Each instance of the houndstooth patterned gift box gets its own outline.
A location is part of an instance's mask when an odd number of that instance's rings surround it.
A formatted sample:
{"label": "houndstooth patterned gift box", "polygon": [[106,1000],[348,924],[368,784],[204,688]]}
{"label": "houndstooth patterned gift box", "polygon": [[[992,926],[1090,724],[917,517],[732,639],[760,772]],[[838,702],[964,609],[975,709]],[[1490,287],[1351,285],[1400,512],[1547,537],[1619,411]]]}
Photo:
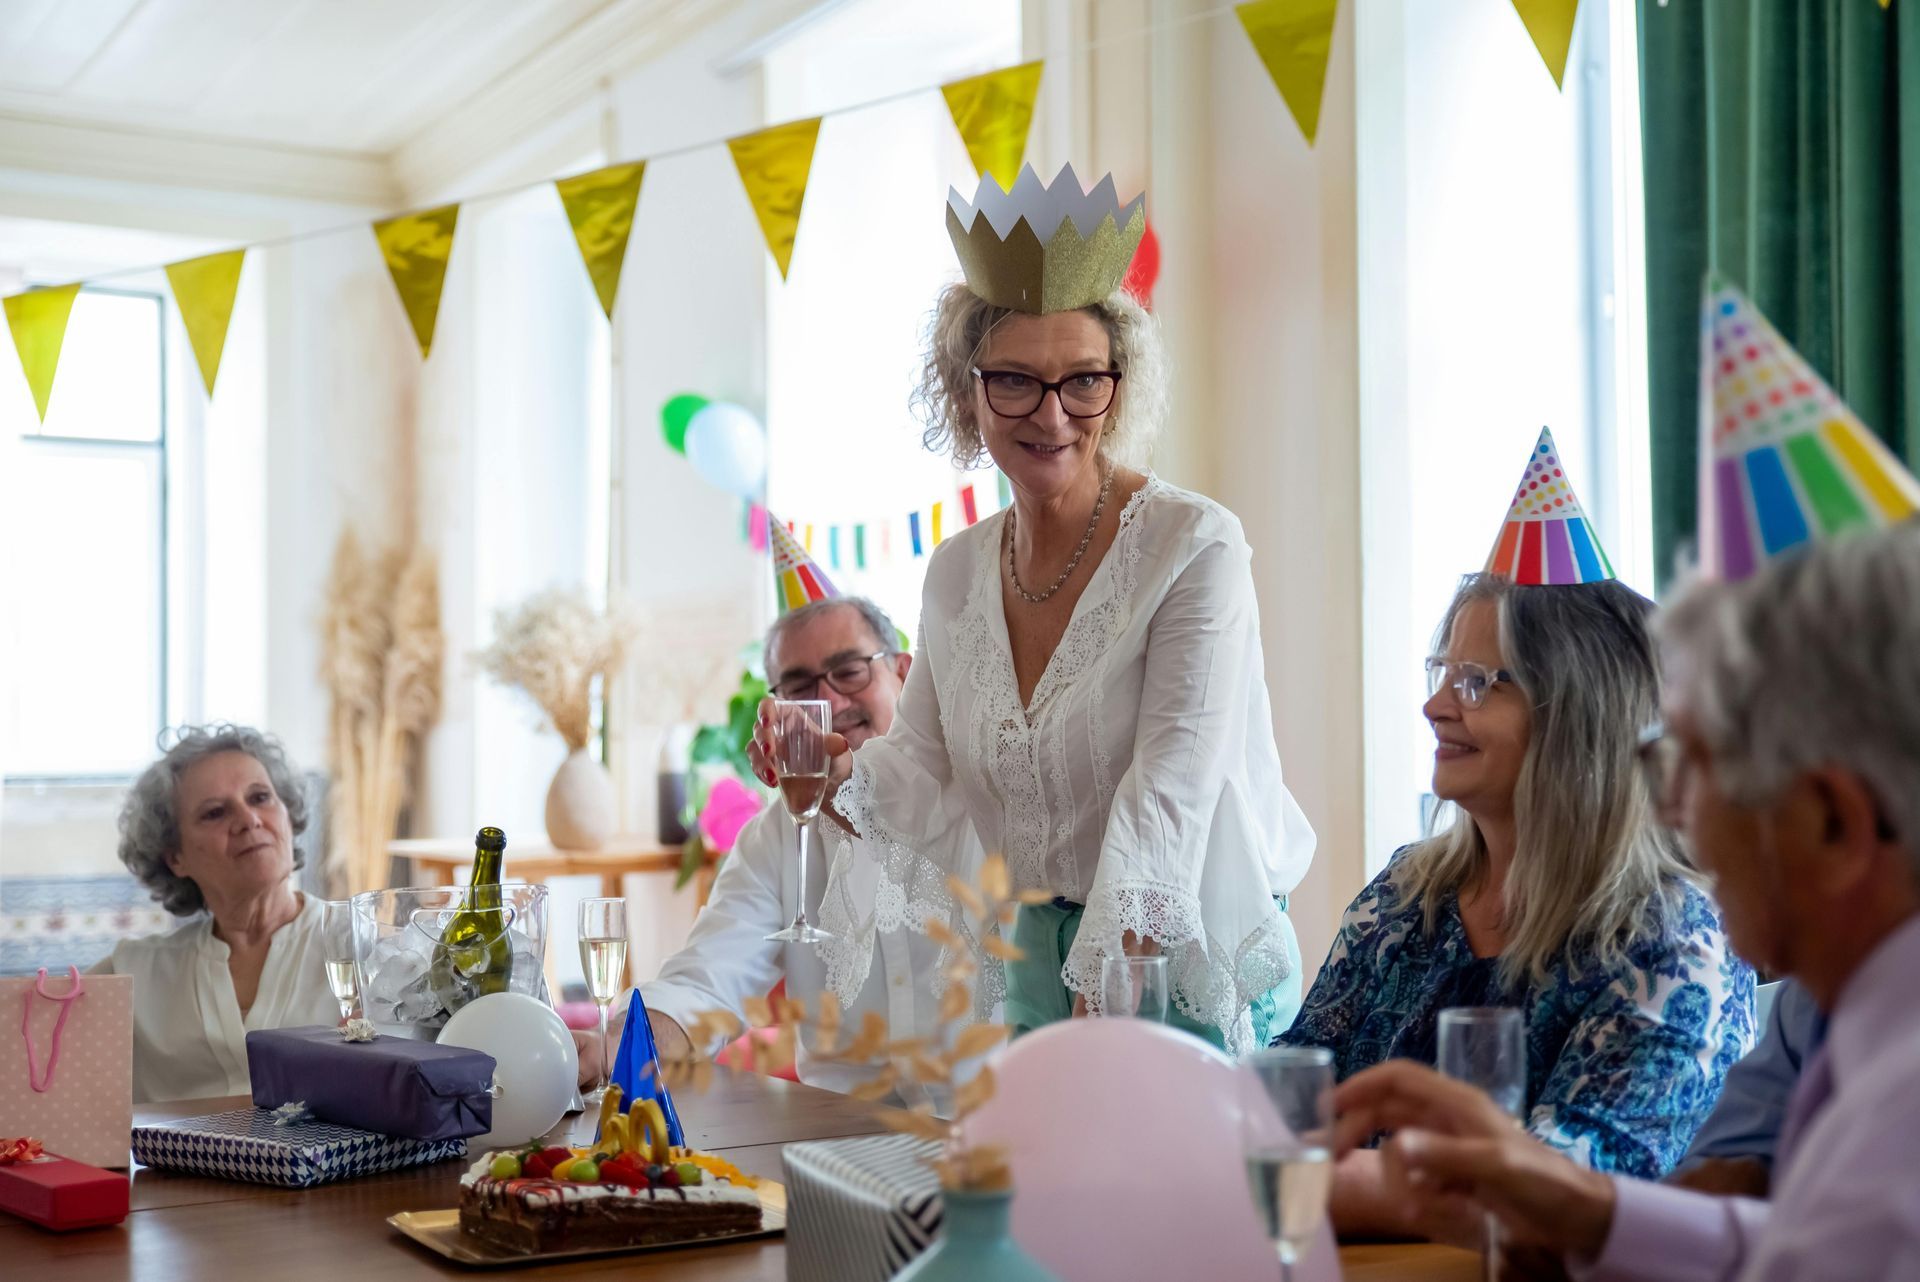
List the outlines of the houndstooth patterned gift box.
{"label": "houndstooth patterned gift box", "polygon": [[316,1121],[277,1126],[271,1109],[242,1109],[132,1128],[132,1154],[137,1161],[148,1166],[227,1179],[286,1187],[304,1187],[463,1156],[467,1145],[460,1139],[422,1141],[398,1138]]}
{"label": "houndstooth patterned gift box", "polygon": [[931,1244],[939,1229],[943,1212],[938,1178],[929,1161],[939,1154],[939,1144],[906,1135],[884,1135],[844,1140],[791,1143],[782,1151],[789,1202],[787,1237],[788,1282],[885,1282]]}

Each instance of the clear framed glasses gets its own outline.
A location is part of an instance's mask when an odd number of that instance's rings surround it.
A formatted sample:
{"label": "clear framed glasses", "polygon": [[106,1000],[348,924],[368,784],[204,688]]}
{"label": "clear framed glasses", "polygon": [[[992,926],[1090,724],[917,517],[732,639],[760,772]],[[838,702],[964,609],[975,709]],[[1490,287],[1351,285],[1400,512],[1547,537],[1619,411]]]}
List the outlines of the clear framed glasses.
{"label": "clear framed glasses", "polygon": [[1503,682],[1512,683],[1514,679],[1509,670],[1489,668],[1474,662],[1450,662],[1438,655],[1425,660],[1429,698],[1445,687],[1451,687],[1463,708],[1471,710],[1481,707],[1495,686]]}
{"label": "clear framed glasses", "polygon": [[891,655],[893,651],[883,650],[867,657],[846,660],[836,664],[828,671],[786,678],[771,687],[772,694],[780,700],[792,702],[813,700],[822,682],[842,696],[852,696],[871,685],[874,663]]}
{"label": "clear framed glasses", "polygon": [[1006,370],[986,370],[976,367],[971,371],[982,383],[989,406],[994,412],[1006,417],[1024,417],[1037,411],[1049,392],[1055,393],[1065,415],[1074,418],[1096,418],[1106,413],[1114,400],[1122,373],[1117,370],[1081,372],[1050,383],[1026,372]]}

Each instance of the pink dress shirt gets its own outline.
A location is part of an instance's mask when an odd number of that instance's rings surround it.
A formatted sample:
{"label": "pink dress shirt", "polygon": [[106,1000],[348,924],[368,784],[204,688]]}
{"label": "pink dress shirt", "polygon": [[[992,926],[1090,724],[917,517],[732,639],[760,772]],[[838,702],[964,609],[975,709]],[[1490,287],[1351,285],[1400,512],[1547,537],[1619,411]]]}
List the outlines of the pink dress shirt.
{"label": "pink dress shirt", "polygon": [[1616,1180],[1617,1201],[1609,1236],[1598,1259],[1571,1270],[1583,1282],[1843,1282],[1855,1279],[1920,1279],[1920,1047],[1920,919],[1916,916],[1883,941],[1845,985],[1833,1012],[1826,1044],[1802,1072],[1783,1131],[1771,1202],[1721,1197],[1629,1179]]}

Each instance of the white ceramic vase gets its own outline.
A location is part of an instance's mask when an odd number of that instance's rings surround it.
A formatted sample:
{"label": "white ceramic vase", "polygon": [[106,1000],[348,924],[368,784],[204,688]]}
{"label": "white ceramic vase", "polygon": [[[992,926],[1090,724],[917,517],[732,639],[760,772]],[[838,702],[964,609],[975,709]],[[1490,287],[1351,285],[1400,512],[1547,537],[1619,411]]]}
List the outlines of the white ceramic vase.
{"label": "white ceramic vase", "polygon": [[569,754],[556,773],[547,793],[545,816],[548,838],[556,848],[570,850],[598,850],[614,833],[617,820],[614,788],[608,772],[584,747]]}

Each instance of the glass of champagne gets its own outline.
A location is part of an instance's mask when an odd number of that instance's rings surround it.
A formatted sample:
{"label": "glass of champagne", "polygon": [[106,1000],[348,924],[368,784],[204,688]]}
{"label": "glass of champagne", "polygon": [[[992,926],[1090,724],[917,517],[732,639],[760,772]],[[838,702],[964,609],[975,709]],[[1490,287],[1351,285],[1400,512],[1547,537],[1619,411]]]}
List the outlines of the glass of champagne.
{"label": "glass of champagne", "polygon": [[342,1023],[353,1017],[358,1007],[359,985],[355,953],[351,900],[338,900],[322,902],[322,919],[323,957],[328,985],[340,1008]]}
{"label": "glass of champagne", "polygon": [[1243,1151],[1251,1195],[1269,1239],[1274,1243],[1283,1282],[1291,1282],[1293,1267],[1311,1247],[1326,1212],[1333,1174],[1331,1098],[1334,1084],[1332,1052],[1321,1047],[1282,1047],[1256,1052],[1245,1061],[1258,1087],[1247,1084],[1242,1113]]}
{"label": "glass of champagne", "polygon": [[[1480,1088],[1507,1114],[1518,1118],[1524,1113],[1527,1079],[1523,1018],[1519,1009],[1503,1007],[1463,1007],[1443,1009],[1438,1016],[1437,1067],[1442,1074]],[[1484,1276],[1487,1282],[1499,1282],[1501,1248],[1497,1220],[1489,1213],[1484,1222],[1485,1253]]]}
{"label": "glass of champagne", "polygon": [[824,801],[830,765],[825,739],[832,731],[832,706],[824,700],[777,700],[772,719],[773,761],[784,803],[796,827],[799,855],[797,883],[799,887],[795,918],[787,928],[766,937],[769,941],[812,944],[832,939],[832,935],[809,923],[806,912],[806,894],[811,826]]}
{"label": "glass of champagne", "polygon": [[1138,1018],[1165,1023],[1169,1007],[1168,968],[1166,956],[1123,956],[1107,956],[1102,963],[1101,1015]]}
{"label": "glass of champagne", "polygon": [[628,920],[625,898],[586,898],[579,906],[578,925],[580,955],[589,993],[597,1008],[598,1043],[602,1068],[599,1084],[583,1098],[589,1106],[597,1106],[604,1096],[611,1078],[611,1063],[608,1051],[608,1007],[627,986]]}

